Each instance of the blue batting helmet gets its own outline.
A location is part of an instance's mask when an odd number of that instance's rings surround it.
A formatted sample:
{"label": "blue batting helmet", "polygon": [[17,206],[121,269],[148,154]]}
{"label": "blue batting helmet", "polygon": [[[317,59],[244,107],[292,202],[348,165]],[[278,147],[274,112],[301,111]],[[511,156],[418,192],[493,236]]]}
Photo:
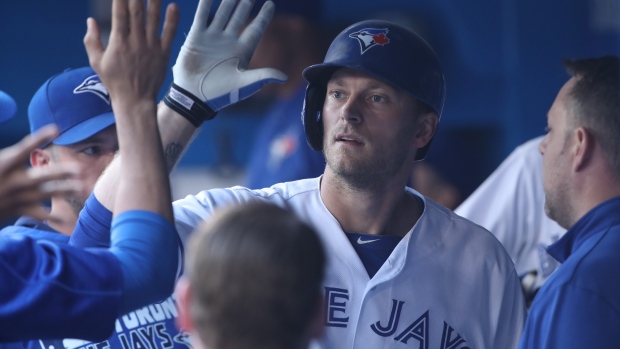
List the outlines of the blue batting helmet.
{"label": "blue batting helmet", "polygon": [[[347,67],[365,72],[403,90],[432,109],[440,118],[443,107],[445,95],[445,85],[443,72],[438,59],[432,48],[418,35],[405,27],[388,21],[378,20],[367,20],[355,24],[345,29],[335,38],[330,46],[323,63],[310,66],[304,70],[303,75],[308,82],[302,115],[307,141],[312,149],[321,151],[323,147],[323,128],[321,120],[321,114],[326,92],[326,84],[335,71],[343,67]],[[421,160],[425,157],[431,142],[417,151],[415,160]]]}

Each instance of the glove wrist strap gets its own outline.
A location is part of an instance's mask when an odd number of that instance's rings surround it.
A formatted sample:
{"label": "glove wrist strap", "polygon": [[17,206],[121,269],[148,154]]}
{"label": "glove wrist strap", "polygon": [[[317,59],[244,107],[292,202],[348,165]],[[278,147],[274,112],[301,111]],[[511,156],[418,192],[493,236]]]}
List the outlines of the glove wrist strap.
{"label": "glove wrist strap", "polygon": [[191,122],[197,129],[202,123],[215,117],[217,113],[204,102],[197,98],[191,93],[185,90],[177,85],[172,83],[163,100],[167,106]]}

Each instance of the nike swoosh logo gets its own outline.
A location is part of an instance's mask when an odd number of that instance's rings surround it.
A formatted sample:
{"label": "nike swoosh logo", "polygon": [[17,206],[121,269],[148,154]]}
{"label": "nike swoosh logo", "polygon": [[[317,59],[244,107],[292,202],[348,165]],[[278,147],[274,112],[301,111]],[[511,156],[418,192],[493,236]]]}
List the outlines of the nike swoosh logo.
{"label": "nike swoosh logo", "polygon": [[365,244],[377,241],[380,239],[366,240],[362,240],[361,237],[358,237],[357,243],[360,244]]}

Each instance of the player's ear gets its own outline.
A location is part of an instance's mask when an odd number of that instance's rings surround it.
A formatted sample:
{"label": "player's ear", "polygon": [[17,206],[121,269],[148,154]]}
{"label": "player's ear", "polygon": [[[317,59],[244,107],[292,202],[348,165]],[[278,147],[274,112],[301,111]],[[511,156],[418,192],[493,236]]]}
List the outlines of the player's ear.
{"label": "player's ear", "polygon": [[177,327],[182,330],[187,332],[191,332],[194,328],[192,320],[190,314],[190,299],[191,293],[188,279],[182,276],[177,282],[174,293],[177,303],[178,312],[178,316],[176,319]]}
{"label": "player's ear", "polygon": [[590,132],[583,127],[579,127],[573,131],[572,137],[574,141],[572,147],[571,152],[573,156],[573,170],[578,171],[582,170],[588,163],[591,158],[594,151],[594,138]]}
{"label": "player's ear", "polygon": [[52,160],[52,153],[51,155],[52,150],[51,147],[49,147],[45,149],[37,149],[33,150],[30,154],[30,162],[33,168],[34,167],[43,167],[49,165],[49,164]]}
{"label": "player's ear", "polygon": [[428,111],[418,115],[416,121],[416,125],[415,132],[413,140],[413,146],[418,149],[422,148],[427,145],[429,141],[433,138],[438,125],[439,119],[438,115],[433,111]]}

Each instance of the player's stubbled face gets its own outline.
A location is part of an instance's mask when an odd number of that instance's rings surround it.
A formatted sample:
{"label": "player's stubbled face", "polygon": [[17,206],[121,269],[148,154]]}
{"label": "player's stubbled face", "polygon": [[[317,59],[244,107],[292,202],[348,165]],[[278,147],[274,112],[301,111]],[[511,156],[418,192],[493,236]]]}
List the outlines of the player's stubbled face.
{"label": "player's stubbled face", "polygon": [[74,211],[79,212],[83,206],[85,201],[93,190],[96,182],[105,168],[109,165],[118,149],[118,143],[115,125],[108,128],[81,142],[66,146],[58,146],[57,162],[73,162],[79,166],[83,187],[80,197],[65,198],[71,205]]}
{"label": "player's stubbled face", "polygon": [[335,72],[327,85],[327,92],[323,109],[324,139],[324,152],[327,164],[334,173],[346,179],[352,185],[364,187],[389,179],[400,170],[415,151],[412,145],[415,125],[414,115],[415,103],[414,99],[402,91],[363,72],[347,68],[343,68]]}

